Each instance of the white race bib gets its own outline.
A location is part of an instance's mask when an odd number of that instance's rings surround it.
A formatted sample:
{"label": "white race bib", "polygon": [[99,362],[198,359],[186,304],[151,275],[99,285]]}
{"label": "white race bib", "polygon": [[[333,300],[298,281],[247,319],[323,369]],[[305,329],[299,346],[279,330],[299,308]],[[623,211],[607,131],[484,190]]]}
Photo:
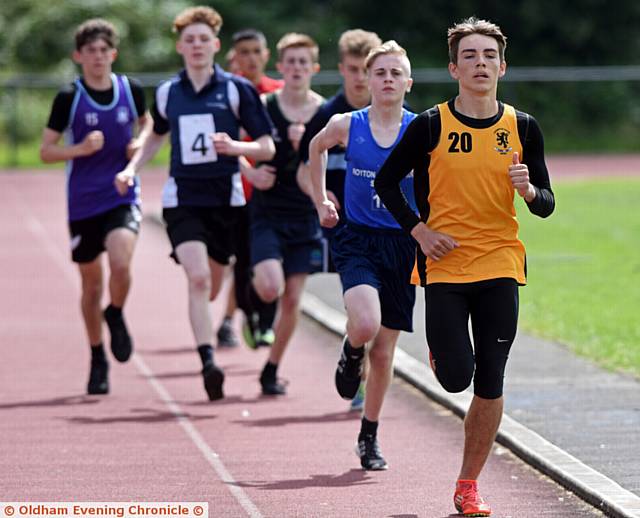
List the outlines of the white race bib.
{"label": "white race bib", "polygon": [[212,114],[194,114],[192,115],[183,115],[179,117],[179,129],[182,163],[186,165],[213,162],[217,162],[217,154],[210,137],[215,131],[214,119]]}

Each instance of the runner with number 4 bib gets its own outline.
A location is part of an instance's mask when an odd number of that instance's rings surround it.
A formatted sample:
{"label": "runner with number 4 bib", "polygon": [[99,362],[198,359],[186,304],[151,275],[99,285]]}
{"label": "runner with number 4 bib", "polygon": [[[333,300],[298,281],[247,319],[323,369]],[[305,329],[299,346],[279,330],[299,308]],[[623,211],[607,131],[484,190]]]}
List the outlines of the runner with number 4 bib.
{"label": "runner with number 4 bib", "polygon": [[[172,79],[161,84],[156,91],[155,102],[152,107],[153,131],[148,133],[140,149],[123,172],[123,177],[129,179],[158,151],[167,133],[171,135],[170,176],[163,189],[163,213],[174,256],[184,269],[188,280],[189,314],[191,326],[203,367],[204,386],[210,400],[223,398],[224,372],[214,363],[212,343],[213,334],[209,303],[219,292],[225,268],[234,252],[234,229],[239,208],[245,205],[238,158],[242,155],[257,160],[269,160],[276,150],[271,135],[271,123],[255,89],[249,81],[226,72],[214,63],[214,58],[220,47],[218,34],[223,18],[214,10],[207,7],[188,8],[176,17],[173,27],[178,36],[177,51],[183,58],[185,69]],[[253,142],[242,142],[239,135],[241,126],[253,138]]]}

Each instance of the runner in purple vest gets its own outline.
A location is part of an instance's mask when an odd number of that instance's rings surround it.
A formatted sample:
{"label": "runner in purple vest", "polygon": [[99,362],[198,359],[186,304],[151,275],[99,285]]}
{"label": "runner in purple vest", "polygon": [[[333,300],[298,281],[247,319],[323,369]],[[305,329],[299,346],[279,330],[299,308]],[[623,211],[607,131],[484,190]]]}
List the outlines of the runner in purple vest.
{"label": "runner in purple vest", "polygon": [[[138,145],[132,134],[136,123],[143,128],[146,110],[143,90],[140,85],[112,73],[112,64],[117,57],[115,29],[110,23],[100,19],[91,19],[79,26],[75,35],[74,61],[82,67],[82,74],[73,84],[59,92],[54,100],[48,124],[43,133],[40,156],[44,162],[67,161],[67,181],[68,217],[71,239],[72,260],[78,264],[82,282],[81,307],[91,349],[91,368],[87,390],[89,394],[105,394],[109,392],[108,365],[102,342],[102,317],[106,320],[111,336],[111,351],[119,362],[128,361],[132,351],[132,341],[121,312],[130,287],[130,264],[140,225],[140,194],[138,180],[121,195],[114,185],[116,174],[123,168]],[[103,287],[102,251],[107,252],[110,267],[109,290],[111,302],[103,313],[101,306]],[[64,133],[65,145],[60,147],[59,142]]]}

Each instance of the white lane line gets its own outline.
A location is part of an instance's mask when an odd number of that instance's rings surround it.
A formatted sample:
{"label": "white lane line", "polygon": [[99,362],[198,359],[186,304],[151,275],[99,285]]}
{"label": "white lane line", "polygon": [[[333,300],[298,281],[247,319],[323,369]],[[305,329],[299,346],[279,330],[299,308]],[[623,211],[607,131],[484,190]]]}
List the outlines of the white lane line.
{"label": "white lane line", "polygon": [[[132,356],[133,362],[137,369],[145,378],[173,415],[178,423],[237,501],[251,518],[263,518],[262,514],[226,468],[219,455],[209,446],[182,409],[175,401],[159,380],[155,376],[139,354],[135,353]],[[56,265],[64,276],[76,289],[80,288],[79,278],[69,260],[65,258],[56,241],[47,233],[45,228],[26,204],[16,195],[15,200],[25,215],[25,226],[37,239],[42,245],[46,253]]]}
{"label": "white lane line", "polygon": [[207,461],[212,467],[219,477],[239,503],[251,518],[262,518],[262,515],[258,509],[245,492],[237,483],[227,469],[217,453],[209,446],[190,420],[164,387],[144,361],[139,354],[134,354],[132,357],[135,364],[138,369],[147,379],[149,383],[175,417],[178,423],[187,435],[199,450]]}

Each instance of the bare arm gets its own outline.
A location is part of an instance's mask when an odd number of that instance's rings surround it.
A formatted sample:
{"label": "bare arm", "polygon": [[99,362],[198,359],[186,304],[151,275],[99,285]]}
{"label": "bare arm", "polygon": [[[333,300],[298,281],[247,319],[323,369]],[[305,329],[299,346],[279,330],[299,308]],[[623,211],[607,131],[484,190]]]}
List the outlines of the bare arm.
{"label": "bare arm", "polygon": [[146,113],[139,117],[137,123],[139,132],[137,137],[132,138],[127,147],[127,158],[130,159],[134,156],[136,151],[140,148],[145,138],[146,134],[152,130],[153,124],[151,118]]}
{"label": "bare arm", "polygon": [[128,189],[133,185],[135,176],[138,172],[158,151],[162,145],[165,139],[165,135],[160,135],[154,132],[149,124],[147,128],[147,124],[141,136],[143,139],[141,144],[124,170],[117,173],[114,182],[116,188],[121,195],[125,195]]}
{"label": "bare arm", "polygon": [[301,161],[298,167],[296,175],[296,179],[299,187],[302,191],[310,197],[313,195],[310,175],[309,166],[305,162]]}
{"label": "bare arm", "polygon": [[103,148],[104,142],[104,134],[100,131],[93,131],[87,134],[81,143],[61,147],[58,143],[63,134],[46,127],[43,131],[40,152],[40,157],[43,162],[50,163],[61,161],[71,160],[75,158],[91,155]]}
{"label": "bare arm", "polygon": [[215,133],[210,136],[217,153],[229,156],[244,156],[255,161],[267,161],[272,159],[275,154],[275,145],[271,136],[264,134],[254,141],[249,142],[234,140],[226,133]]}
{"label": "bare arm", "polygon": [[240,172],[254,187],[260,190],[268,190],[274,185],[276,177],[276,168],[267,164],[263,164],[254,168],[245,156],[240,156],[239,158]]}
{"label": "bare arm", "polygon": [[348,140],[351,118],[351,114],[339,114],[332,117],[326,127],[319,132],[311,141],[309,147],[309,164],[308,164],[312,197],[322,225],[328,227],[334,227],[338,221],[338,214],[334,203],[328,198],[326,184],[327,150],[339,144],[345,146]]}

